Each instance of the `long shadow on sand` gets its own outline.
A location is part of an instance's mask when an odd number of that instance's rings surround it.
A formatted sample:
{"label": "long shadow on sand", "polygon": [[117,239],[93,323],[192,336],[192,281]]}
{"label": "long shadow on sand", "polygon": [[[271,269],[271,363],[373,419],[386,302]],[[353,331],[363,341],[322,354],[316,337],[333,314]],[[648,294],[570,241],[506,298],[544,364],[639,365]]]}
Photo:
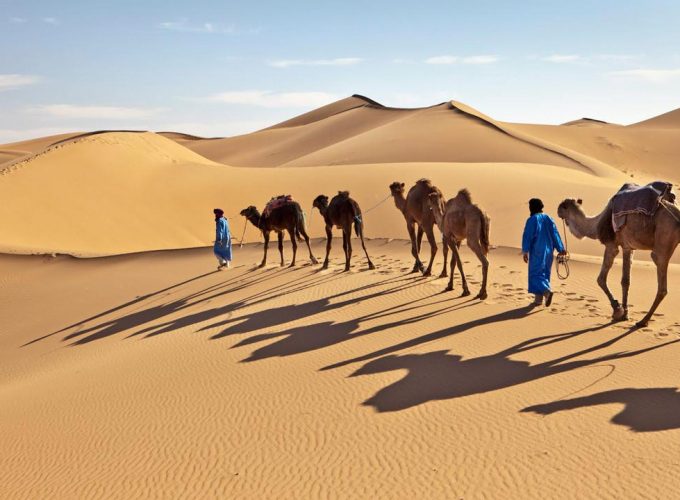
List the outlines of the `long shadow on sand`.
{"label": "long shadow on sand", "polygon": [[611,423],[624,426],[635,432],[650,432],[676,429],[680,429],[680,391],[674,387],[664,388],[628,388],[605,391],[587,396],[557,401],[545,404],[540,404],[525,408],[521,412],[531,412],[542,415],[549,415],[557,412],[608,404],[623,404],[624,408],[611,418]]}
{"label": "long shadow on sand", "polygon": [[[374,407],[377,412],[399,411],[432,401],[452,399],[499,390],[580,368],[632,357],[661,348],[680,341],[680,339],[637,350],[607,354],[588,359],[575,359],[611,346],[637,330],[632,329],[594,346],[545,362],[533,365],[527,362],[510,359],[513,355],[600,329],[605,326],[599,326],[582,330],[528,340],[494,354],[467,359],[444,350],[422,354],[384,355],[375,353],[364,358],[375,358],[354,372],[351,376],[356,376],[405,370],[407,374],[404,378],[382,389],[365,401],[363,405]],[[399,350],[404,349],[405,344],[419,345],[425,342],[422,337],[400,346]],[[424,337],[441,339],[445,330]],[[382,351],[390,352],[398,349],[394,347]]]}

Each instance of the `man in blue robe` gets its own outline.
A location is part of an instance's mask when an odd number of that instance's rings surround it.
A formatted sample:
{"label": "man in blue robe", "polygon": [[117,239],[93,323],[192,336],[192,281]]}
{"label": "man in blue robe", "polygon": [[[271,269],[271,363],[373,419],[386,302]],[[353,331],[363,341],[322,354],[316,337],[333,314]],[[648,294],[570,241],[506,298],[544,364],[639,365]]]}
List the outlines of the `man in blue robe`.
{"label": "man in blue robe", "polygon": [[218,261],[218,271],[225,267],[229,268],[232,260],[232,248],[230,231],[228,221],[223,215],[224,214],[223,210],[217,208],[212,211],[215,215],[216,229],[216,233],[214,245],[214,253]]}
{"label": "man in blue robe", "polygon": [[535,297],[534,305],[542,305],[544,297],[546,307],[551,305],[553,294],[550,285],[550,277],[554,250],[558,251],[560,255],[565,255],[566,252],[555,223],[551,217],[542,213],[544,205],[540,199],[533,198],[529,202],[530,216],[527,220],[525,225],[522,242],[522,249],[524,261],[529,266],[528,287],[529,293],[533,293]]}

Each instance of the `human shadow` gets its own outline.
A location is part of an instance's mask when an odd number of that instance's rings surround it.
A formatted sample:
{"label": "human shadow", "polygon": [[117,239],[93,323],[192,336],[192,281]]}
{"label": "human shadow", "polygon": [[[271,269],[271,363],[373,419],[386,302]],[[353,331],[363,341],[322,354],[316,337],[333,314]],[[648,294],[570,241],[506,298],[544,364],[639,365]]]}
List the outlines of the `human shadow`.
{"label": "human shadow", "polygon": [[637,350],[612,353],[587,359],[577,359],[610,346],[624,338],[636,329],[631,329],[608,340],[582,350],[535,365],[525,361],[513,360],[511,356],[552,343],[566,340],[602,327],[595,327],[574,332],[529,340],[494,354],[467,359],[446,350],[441,350],[423,354],[388,355],[369,361],[350,376],[356,376],[406,370],[407,374],[400,380],[382,389],[365,401],[363,405],[372,407],[379,412],[390,412],[403,410],[432,401],[452,399],[500,390],[580,368],[627,358],[655,350],[680,341],[680,339]]}
{"label": "human shadow", "polygon": [[557,412],[608,404],[623,404],[624,408],[612,417],[610,421],[615,424],[624,426],[635,432],[651,432],[676,429],[680,429],[680,391],[675,387],[668,387],[664,388],[628,388],[606,391],[586,396],[531,406],[523,409],[522,412],[530,412],[542,415],[550,415]]}

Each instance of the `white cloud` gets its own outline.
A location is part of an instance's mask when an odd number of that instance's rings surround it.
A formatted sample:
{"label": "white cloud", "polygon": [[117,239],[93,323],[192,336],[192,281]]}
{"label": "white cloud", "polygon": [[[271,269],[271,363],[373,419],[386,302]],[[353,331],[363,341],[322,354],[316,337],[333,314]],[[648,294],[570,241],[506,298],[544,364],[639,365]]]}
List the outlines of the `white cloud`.
{"label": "white cloud", "polygon": [[159,23],[157,27],[169,31],[189,33],[218,34],[239,35],[243,34],[254,35],[261,33],[261,27],[242,28],[238,28],[233,24],[225,24],[209,22],[196,23],[192,23],[184,19],[177,21],[167,21]]}
{"label": "white cloud", "polygon": [[39,77],[31,75],[13,74],[0,74],[0,92],[4,90],[9,90],[34,84],[39,81]]}
{"label": "white cloud", "polygon": [[459,57],[448,55],[443,55],[441,56],[436,56],[427,58],[424,62],[427,64],[434,64],[438,65],[451,64],[458,62]]}
{"label": "white cloud", "polygon": [[424,62],[427,64],[441,65],[462,64],[478,65],[485,64],[490,64],[498,62],[499,58],[494,55],[478,55],[461,57],[450,55],[443,55],[439,56],[428,57]]}
{"label": "white cloud", "polygon": [[312,60],[304,60],[300,59],[290,60],[277,60],[268,62],[269,66],[280,68],[285,68],[293,66],[345,66],[354,65],[362,62],[363,58],[350,57],[345,58],[326,59]]}
{"label": "white cloud", "polygon": [[37,138],[67,133],[76,132],[75,130],[69,128],[57,127],[41,127],[43,128],[19,129],[0,129],[0,144],[4,144]]}
{"label": "white cloud", "polygon": [[475,56],[471,56],[462,58],[461,62],[465,64],[489,64],[493,63],[498,62],[499,58],[493,55],[479,55]]}
{"label": "white cloud", "polygon": [[211,138],[212,137],[226,137],[248,133],[274,125],[278,121],[274,119],[268,120],[238,120],[226,122],[171,122],[154,125],[153,129],[159,131],[169,131],[192,134],[201,137]]}
{"label": "white cloud", "polygon": [[161,109],[105,106],[83,106],[64,104],[54,104],[30,108],[29,111],[35,113],[40,113],[55,117],[70,119],[79,119],[83,118],[96,119],[104,119],[125,120],[145,118],[152,116],[161,111]]}
{"label": "white cloud", "polygon": [[548,62],[557,63],[570,63],[577,62],[583,60],[581,56],[574,54],[555,54],[545,57],[541,57],[541,60]]}
{"label": "white cloud", "polygon": [[9,20],[10,23],[15,24],[23,24],[27,22],[27,19],[19,17],[10,17]]}
{"label": "white cloud", "polygon": [[257,106],[269,108],[292,108],[313,107],[322,106],[338,99],[336,95],[324,92],[278,92],[255,90],[246,90],[242,91],[233,91],[216,94],[205,99],[214,102],[220,102],[230,104],[239,104]]}
{"label": "white cloud", "polygon": [[656,83],[664,83],[675,79],[680,78],[680,69],[634,69],[632,70],[628,70],[616,71],[608,73],[610,76],[631,78]]}
{"label": "white cloud", "polygon": [[42,20],[44,23],[53,25],[57,25],[59,24],[59,20],[53,17],[43,17]]}

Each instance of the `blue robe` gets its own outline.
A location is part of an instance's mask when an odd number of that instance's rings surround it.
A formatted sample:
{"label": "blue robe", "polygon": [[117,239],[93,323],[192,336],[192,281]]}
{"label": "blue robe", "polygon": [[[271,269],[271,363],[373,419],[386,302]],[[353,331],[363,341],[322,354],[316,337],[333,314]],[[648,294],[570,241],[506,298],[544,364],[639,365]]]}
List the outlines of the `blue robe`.
{"label": "blue robe", "polygon": [[216,220],[216,234],[214,248],[214,252],[216,256],[225,260],[230,261],[232,260],[232,248],[231,237],[228,222],[226,218],[222,217]]}
{"label": "blue robe", "polygon": [[528,218],[525,225],[522,242],[522,253],[529,253],[529,268],[528,291],[535,294],[542,294],[550,290],[550,276],[553,259],[553,251],[564,252],[564,247],[554,221],[550,216],[542,213],[537,213]]}

